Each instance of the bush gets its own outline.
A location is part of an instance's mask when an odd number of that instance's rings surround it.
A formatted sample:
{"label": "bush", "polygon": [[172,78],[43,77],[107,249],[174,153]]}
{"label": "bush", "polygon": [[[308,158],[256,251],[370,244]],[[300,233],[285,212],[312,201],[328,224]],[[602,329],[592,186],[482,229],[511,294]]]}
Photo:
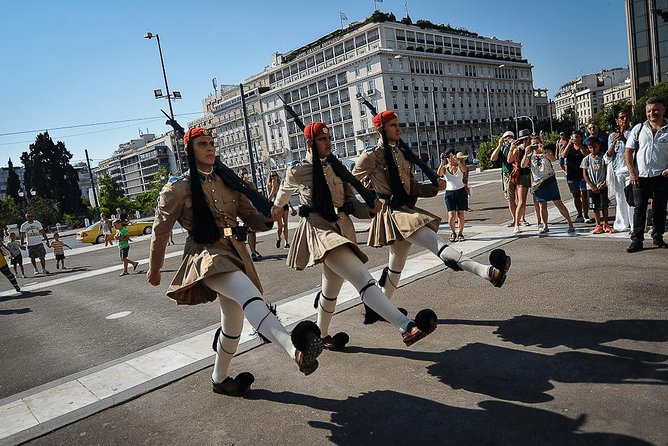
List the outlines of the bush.
{"label": "bush", "polygon": [[63,220],[64,224],[71,228],[76,228],[83,227],[84,225],[84,216],[80,215],[64,214],[63,216]]}
{"label": "bush", "polygon": [[490,159],[491,154],[494,150],[498,144],[500,137],[496,135],[492,135],[490,142],[484,142],[480,143],[479,148],[477,153],[477,157],[479,162],[479,166],[481,170],[493,168],[493,163]]}

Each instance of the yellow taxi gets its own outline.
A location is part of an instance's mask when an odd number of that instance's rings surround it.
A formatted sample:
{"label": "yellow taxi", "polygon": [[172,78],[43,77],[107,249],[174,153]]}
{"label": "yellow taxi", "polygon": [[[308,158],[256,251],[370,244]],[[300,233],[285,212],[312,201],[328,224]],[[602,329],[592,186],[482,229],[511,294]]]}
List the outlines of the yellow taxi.
{"label": "yellow taxi", "polygon": [[[99,244],[104,242],[104,235],[99,221],[82,230],[77,232],[76,239],[78,242],[85,243]],[[125,225],[128,230],[129,236],[151,235],[153,222],[132,222]],[[112,235],[116,230],[112,229]]]}

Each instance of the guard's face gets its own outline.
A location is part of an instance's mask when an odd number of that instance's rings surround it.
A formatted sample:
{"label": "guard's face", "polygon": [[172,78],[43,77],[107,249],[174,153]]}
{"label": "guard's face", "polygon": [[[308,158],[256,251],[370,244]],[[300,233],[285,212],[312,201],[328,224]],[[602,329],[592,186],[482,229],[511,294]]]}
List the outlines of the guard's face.
{"label": "guard's face", "polygon": [[393,120],[388,122],[384,125],[384,129],[389,143],[396,144],[400,140],[401,132],[400,123],[398,119]]}
{"label": "guard's face", "polygon": [[212,137],[207,135],[203,135],[196,138],[192,141],[192,148],[193,146],[195,160],[199,170],[209,170],[215,163],[215,148]]}
{"label": "guard's face", "polygon": [[318,154],[318,157],[321,159],[325,158],[331,154],[331,136],[328,134],[321,134],[314,139],[313,144],[314,144]]}

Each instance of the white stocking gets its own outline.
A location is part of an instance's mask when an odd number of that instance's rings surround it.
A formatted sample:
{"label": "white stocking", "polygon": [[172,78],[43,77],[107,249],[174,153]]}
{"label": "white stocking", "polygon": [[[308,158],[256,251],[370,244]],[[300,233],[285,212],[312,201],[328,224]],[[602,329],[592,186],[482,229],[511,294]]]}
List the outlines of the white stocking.
{"label": "white stocking", "polygon": [[481,264],[467,257],[461,252],[454,249],[449,246],[433,231],[427,227],[423,227],[406,239],[412,243],[423,247],[438,255],[440,250],[440,258],[445,262],[451,261],[456,262],[459,267],[480,277],[490,281],[493,273],[493,267]]}
{"label": "white stocking", "polygon": [[353,253],[351,249],[344,245],[328,252],[324,259],[325,265],[331,269],[334,273],[348,281],[354,286],[356,290],[360,291],[363,302],[401,332],[406,330],[411,321],[399,311],[375,284],[371,286],[367,287],[366,286],[375,282],[359,258]]}
{"label": "white stocking", "polygon": [[248,277],[241,271],[230,272],[217,274],[204,280],[205,284],[215,292],[236,302],[242,309],[249,322],[257,331],[276,345],[281,346],[294,360],[296,351],[292,343],[290,335],[275,315],[270,312],[261,296],[259,291]]}
{"label": "white stocking", "polygon": [[389,246],[388,276],[382,288],[383,292],[390,300],[399,284],[401,273],[405,265],[407,257],[411,247],[411,243],[405,240],[396,241]]}
{"label": "white stocking", "polygon": [[318,309],[317,324],[321,331],[321,336],[324,337],[328,336],[328,329],[336,307],[336,301],[343,283],[343,279],[331,270],[327,265],[323,265],[324,267],[322,277],[322,292],[321,292],[318,304]]}
{"label": "white stocking", "polygon": [[236,351],[243,326],[243,320],[244,316],[240,305],[234,301],[219,294],[219,301],[221,309],[221,325],[222,329],[216,347],[216,354],[212,377],[212,381],[216,383],[220,383],[227,377],[227,373],[230,362]]}

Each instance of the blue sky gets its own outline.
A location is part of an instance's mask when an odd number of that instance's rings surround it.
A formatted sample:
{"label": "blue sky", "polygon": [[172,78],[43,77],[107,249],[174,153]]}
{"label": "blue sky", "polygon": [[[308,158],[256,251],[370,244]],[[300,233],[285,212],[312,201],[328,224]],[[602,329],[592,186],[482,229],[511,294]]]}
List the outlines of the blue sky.
{"label": "blue sky", "polygon": [[[5,166],[10,156],[15,165],[21,164],[19,158],[40,131],[49,129],[53,139],[64,141],[75,161],[85,159],[84,149],[88,149],[93,164],[111,155],[120,143],[138,137],[140,131],[161,134],[168,130],[159,109],[169,110],[166,100],[154,100],[153,89],[164,88],[156,41],[142,38],[147,31],[160,35],[170,89],[181,91],[183,99],[174,103],[174,111],[182,125],[201,114],[201,100],[213,91],[211,79],[216,77],[218,84],[237,84],[271,63],[271,53],[292,50],[340,27],[339,13],[344,12],[351,22],[370,16],[374,6],[373,0],[348,0],[308,3],[301,1],[152,1],[5,0],[1,2],[3,13],[3,25],[0,29],[2,64],[0,71],[0,165]],[[482,35],[522,42],[524,56],[533,65],[534,87],[548,88],[551,97],[563,83],[583,74],[628,65],[628,57],[624,5],[622,0],[499,1],[489,0],[386,0],[377,4],[380,10],[403,18],[406,5],[413,20],[422,19],[464,28]],[[136,121],[56,130],[56,127],[147,118]]]}

